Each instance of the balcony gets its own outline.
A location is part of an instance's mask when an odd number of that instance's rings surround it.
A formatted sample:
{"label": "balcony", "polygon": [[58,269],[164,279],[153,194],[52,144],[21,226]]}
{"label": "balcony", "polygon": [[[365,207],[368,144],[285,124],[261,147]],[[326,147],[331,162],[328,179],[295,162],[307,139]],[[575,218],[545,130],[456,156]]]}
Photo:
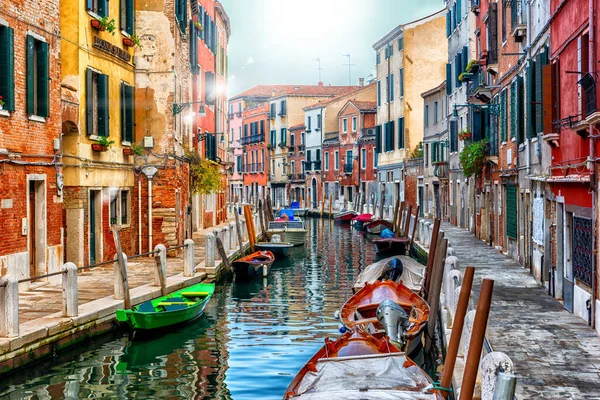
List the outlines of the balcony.
{"label": "balcony", "polygon": [[297,151],[299,152],[303,152],[305,149],[305,145],[302,144],[297,146]]}
{"label": "balcony", "polygon": [[304,166],[304,171],[308,171],[308,172],[312,171],[312,162],[310,161],[302,161],[302,162]]}
{"label": "balcony", "polygon": [[434,168],[434,173],[433,171],[434,176],[435,176],[441,180],[446,179],[448,179],[449,173],[448,162],[444,161],[433,162]]}
{"label": "balcony", "polygon": [[241,138],[239,143],[243,146],[253,144],[264,142],[265,138],[265,134],[259,134],[255,135],[247,136]]}
{"label": "balcony", "polygon": [[353,163],[346,163],[343,165],[343,169],[344,173],[349,175],[352,174],[353,170]]}
{"label": "balcony", "polygon": [[480,6],[480,0],[471,0],[471,11],[477,14],[479,12]]}
{"label": "balcony", "polygon": [[313,163],[313,167],[314,171],[321,171],[321,161],[319,160],[311,162]]}
{"label": "balcony", "polygon": [[586,122],[591,123],[590,121],[597,120],[597,115],[595,119],[592,115],[597,114],[596,83],[594,77],[590,73],[586,73],[581,79],[578,83],[580,84],[584,92],[584,113],[585,111]]}
{"label": "balcony", "polygon": [[521,1],[513,1],[511,5],[511,24],[512,30],[511,34],[514,38],[515,42],[522,42],[526,36],[526,32],[527,28],[526,24],[522,22],[521,9]]}
{"label": "balcony", "polygon": [[483,103],[487,103],[491,100],[492,96],[492,92],[487,81],[485,73],[481,68],[477,67],[476,71],[472,73],[472,77],[470,78],[470,82],[468,82],[468,97],[476,99]]}
{"label": "balcony", "polygon": [[282,118],[286,117],[286,110],[283,110],[279,112],[278,115],[279,116]]}
{"label": "balcony", "polygon": [[297,174],[290,174],[291,176],[290,178],[292,182],[304,182],[306,177],[304,173],[301,173]]}
{"label": "balcony", "polygon": [[251,163],[244,165],[243,169],[245,173],[264,173],[264,164],[262,163]]}
{"label": "balcony", "polygon": [[236,117],[242,117],[242,111],[238,111],[235,113]]}

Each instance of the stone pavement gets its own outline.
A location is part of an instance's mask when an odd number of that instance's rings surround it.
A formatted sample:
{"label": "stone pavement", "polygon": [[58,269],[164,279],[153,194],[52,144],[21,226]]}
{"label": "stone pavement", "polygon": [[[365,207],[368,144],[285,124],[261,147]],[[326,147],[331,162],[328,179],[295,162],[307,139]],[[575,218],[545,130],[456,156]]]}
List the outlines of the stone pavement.
{"label": "stone pavement", "polygon": [[476,266],[476,272],[473,286],[474,298],[478,297],[482,278],[495,279],[492,306],[487,334],[494,351],[504,352],[512,359],[517,377],[517,399],[600,399],[600,339],[592,328],[585,321],[566,311],[561,303],[548,295],[546,290],[540,286],[525,268],[473,236],[469,231],[444,223],[441,228],[450,242],[462,270],[469,265]]}
{"label": "stone pavement", "polygon": [[[59,277],[50,282],[33,282],[29,290],[19,292],[19,322],[23,323],[47,316],[62,311],[62,283]],[[78,304],[80,305],[114,294],[114,268],[113,263],[87,271],[79,271],[78,276]],[[154,282],[155,261],[153,257],[140,257],[128,261],[128,275],[130,290]],[[205,235],[208,230],[195,232],[193,238],[195,242],[195,262],[197,266],[204,261],[205,253]],[[178,257],[167,257],[167,278],[183,272],[183,252],[179,251]],[[216,227],[225,227],[228,222]]]}

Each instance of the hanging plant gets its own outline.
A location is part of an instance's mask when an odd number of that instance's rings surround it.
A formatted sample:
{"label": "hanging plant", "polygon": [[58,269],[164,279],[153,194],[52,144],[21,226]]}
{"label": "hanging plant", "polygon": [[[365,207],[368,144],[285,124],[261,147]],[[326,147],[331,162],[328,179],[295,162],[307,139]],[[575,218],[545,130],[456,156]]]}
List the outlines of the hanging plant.
{"label": "hanging plant", "polygon": [[201,158],[198,152],[186,150],[185,154],[190,164],[190,173],[192,180],[192,190],[194,194],[210,194],[220,190],[221,175],[219,169],[218,164],[206,158]]}
{"label": "hanging plant", "polygon": [[419,158],[423,157],[423,149],[422,142],[418,142],[420,143],[415,147],[411,153],[410,152],[409,159],[411,159]]}
{"label": "hanging plant", "polygon": [[463,141],[465,141],[471,138],[471,132],[469,127],[467,127],[459,132],[458,134],[458,138]]}
{"label": "hanging plant", "polygon": [[472,70],[479,68],[479,64],[477,60],[470,60],[465,69],[465,72],[470,73],[474,71]]}
{"label": "hanging plant", "polygon": [[201,31],[202,29],[203,31],[203,27],[201,23],[197,21],[194,21],[193,24],[197,29]]}
{"label": "hanging plant", "polygon": [[116,21],[113,19],[107,19],[109,18],[105,16],[99,19],[93,19],[91,22],[93,28],[98,30],[100,31],[104,31],[104,30],[109,32],[113,35],[115,34],[116,26]]}
{"label": "hanging plant", "polygon": [[481,175],[485,163],[486,155],[487,141],[484,140],[466,145],[460,153],[459,158],[464,175],[468,178],[474,175],[476,176]]}
{"label": "hanging plant", "polygon": [[144,155],[144,148],[140,145],[134,143],[132,146],[133,153],[137,156],[141,156]]}

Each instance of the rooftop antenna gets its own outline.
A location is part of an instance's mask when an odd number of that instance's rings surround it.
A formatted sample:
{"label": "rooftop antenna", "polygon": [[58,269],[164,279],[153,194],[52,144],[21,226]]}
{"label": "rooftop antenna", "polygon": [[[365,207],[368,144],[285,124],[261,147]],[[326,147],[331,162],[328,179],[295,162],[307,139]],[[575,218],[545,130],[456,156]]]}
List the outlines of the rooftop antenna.
{"label": "rooftop antenna", "polygon": [[319,78],[319,82],[322,82],[321,77],[321,71],[322,71],[320,59],[319,57],[316,58],[312,60],[314,60],[318,62],[318,70]]}
{"label": "rooftop antenna", "polygon": [[348,66],[349,76],[349,84],[351,87],[351,68],[356,66],[355,64],[351,64],[351,56],[348,52],[348,54],[341,55],[348,58],[348,63],[343,65]]}

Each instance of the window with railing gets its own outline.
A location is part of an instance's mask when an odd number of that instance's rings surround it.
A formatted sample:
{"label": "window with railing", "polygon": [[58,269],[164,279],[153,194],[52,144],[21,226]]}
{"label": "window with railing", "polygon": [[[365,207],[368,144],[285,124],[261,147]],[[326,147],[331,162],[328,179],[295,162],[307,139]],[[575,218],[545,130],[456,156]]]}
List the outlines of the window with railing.
{"label": "window with railing", "polygon": [[245,136],[247,137],[243,137],[239,140],[241,145],[246,145],[259,143],[264,142],[265,138],[265,134],[254,134],[256,135]]}
{"label": "window with railing", "polygon": [[348,162],[344,164],[344,172],[347,174],[351,174],[353,169],[353,165],[352,162]]}

